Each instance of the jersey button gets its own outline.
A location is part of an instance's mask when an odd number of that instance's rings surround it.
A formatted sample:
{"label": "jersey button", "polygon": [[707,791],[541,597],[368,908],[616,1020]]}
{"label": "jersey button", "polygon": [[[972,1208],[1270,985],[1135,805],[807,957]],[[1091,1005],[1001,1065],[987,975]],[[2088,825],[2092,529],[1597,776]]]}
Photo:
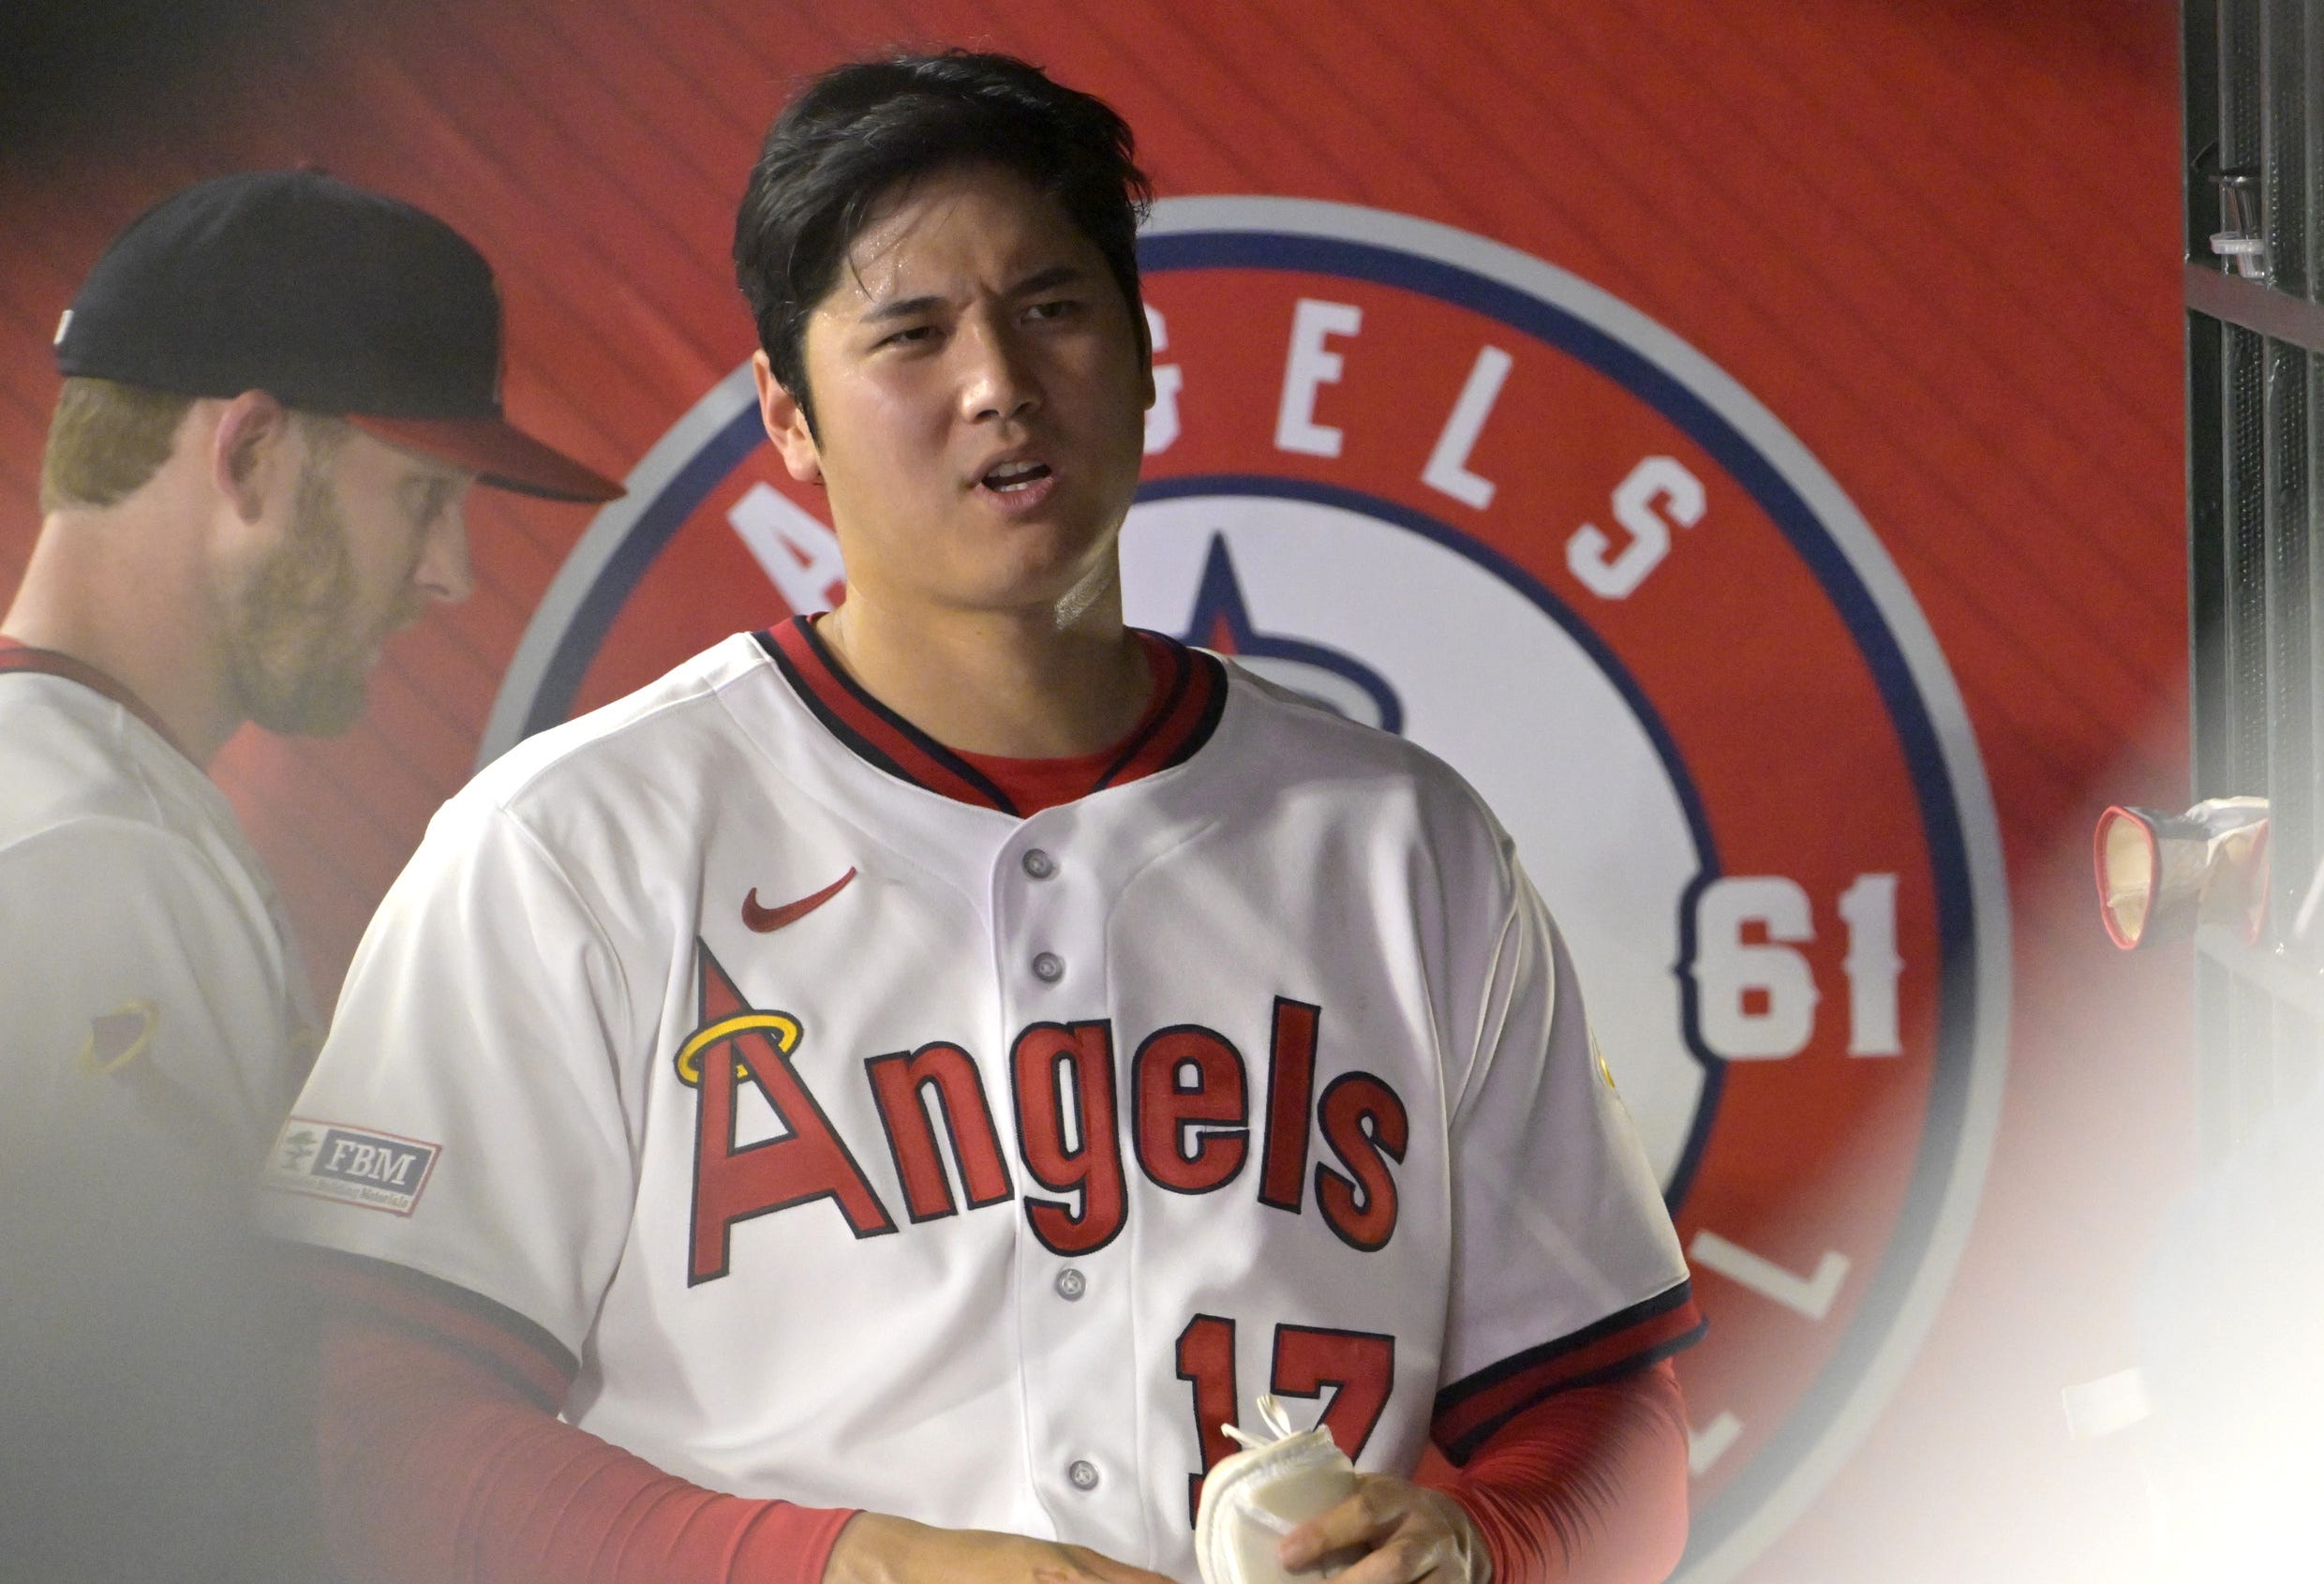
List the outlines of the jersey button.
{"label": "jersey button", "polygon": [[1054,1288],[1059,1296],[1067,1301],[1076,1301],[1083,1296],[1087,1289],[1086,1277],[1077,1269],[1068,1267],[1058,1274],[1055,1279]]}
{"label": "jersey button", "polygon": [[1052,876],[1056,873],[1057,865],[1052,857],[1044,850],[1035,848],[1026,850],[1021,859],[1021,866],[1026,874],[1036,880],[1044,880]]}
{"label": "jersey button", "polygon": [[1094,1489],[1099,1482],[1099,1472],[1095,1466],[1088,1460],[1077,1459],[1069,1465],[1066,1475],[1074,1487],[1084,1492]]}
{"label": "jersey button", "polygon": [[1065,972],[1065,964],[1062,958],[1053,953],[1045,951],[1037,954],[1033,958],[1031,965],[1034,975],[1044,983],[1054,983],[1061,979]]}

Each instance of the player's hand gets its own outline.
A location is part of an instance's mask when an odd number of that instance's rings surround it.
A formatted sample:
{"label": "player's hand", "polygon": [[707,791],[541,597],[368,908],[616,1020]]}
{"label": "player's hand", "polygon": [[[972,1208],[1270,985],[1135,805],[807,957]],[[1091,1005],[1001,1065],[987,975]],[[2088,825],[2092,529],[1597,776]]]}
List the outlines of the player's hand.
{"label": "player's hand", "polygon": [[1392,1474],[1360,1473],[1356,1494],[1285,1536],[1277,1556],[1287,1569],[1305,1569],[1334,1550],[1354,1547],[1368,1553],[1331,1577],[1331,1584],[1487,1584],[1490,1568],[1482,1535],[1467,1512],[1449,1497]]}
{"label": "player's hand", "polygon": [[824,1575],[824,1584],[1175,1584],[1163,1576],[1125,1564],[1084,1547],[996,1532],[938,1528],[885,1514],[863,1513],[846,1522],[833,1548]]}

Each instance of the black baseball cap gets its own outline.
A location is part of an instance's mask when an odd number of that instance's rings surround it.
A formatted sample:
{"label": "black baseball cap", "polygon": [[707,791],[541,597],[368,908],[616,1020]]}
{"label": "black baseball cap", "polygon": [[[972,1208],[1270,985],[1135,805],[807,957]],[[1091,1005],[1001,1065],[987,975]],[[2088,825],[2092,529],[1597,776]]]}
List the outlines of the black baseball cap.
{"label": "black baseball cap", "polygon": [[163,200],[128,226],[92,268],[55,336],[58,370],[192,396],[228,397],[260,388],[292,408],[339,416],[385,441],[474,471],[484,484],[548,499],[597,503],[622,495],[622,487],[507,424],[499,403],[502,314],[487,261],[452,227],[415,207],[305,168],[233,174],[202,182]]}

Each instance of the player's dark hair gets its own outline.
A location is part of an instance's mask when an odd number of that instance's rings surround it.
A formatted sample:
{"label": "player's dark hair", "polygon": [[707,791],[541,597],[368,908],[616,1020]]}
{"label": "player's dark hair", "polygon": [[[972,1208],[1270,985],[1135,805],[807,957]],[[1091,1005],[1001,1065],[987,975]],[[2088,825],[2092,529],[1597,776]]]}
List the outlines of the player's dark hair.
{"label": "player's dark hair", "polygon": [[748,300],[776,380],[798,401],[812,433],[814,422],[804,368],[804,332],[809,316],[832,288],[854,243],[882,201],[906,181],[961,165],[990,164],[1014,172],[1056,199],[1070,223],[1097,247],[1128,305],[1142,356],[1148,351],[1136,252],[1136,229],[1151,201],[1151,183],[1135,161],[1134,135],[1121,116],[1101,99],[1053,82],[1040,68],[1012,56],[954,50],[847,64],[814,77],[787,105],[767,136],[738,211],[734,249],[737,283]]}

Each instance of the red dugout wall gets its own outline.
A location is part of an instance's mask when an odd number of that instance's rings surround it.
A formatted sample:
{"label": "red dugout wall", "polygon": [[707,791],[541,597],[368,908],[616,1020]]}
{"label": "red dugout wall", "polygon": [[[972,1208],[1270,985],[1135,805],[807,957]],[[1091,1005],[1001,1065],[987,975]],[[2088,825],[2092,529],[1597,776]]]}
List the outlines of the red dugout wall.
{"label": "red dugout wall", "polygon": [[[0,185],[0,574],[11,583],[31,543],[54,319],[102,242],[162,191],[219,169],[310,159],[444,214],[496,262],[512,326],[507,403],[529,427],[613,475],[704,454],[682,426],[752,346],[724,256],[739,179],[790,76],[886,43],[961,40],[1025,53],[1125,110],[1168,199],[1274,194],[1380,212],[1304,211],[1314,249],[1260,260],[1205,243],[1148,261],[1182,388],[1180,433],[1149,470],[1212,511],[1155,569],[1155,601],[1229,645],[1354,654],[1460,761],[1445,677],[1365,645],[1433,616],[1416,583],[1292,615],[1282,560],[1215,503],[1227,493],[1418,526],[1568,623],[1651,733],[1722,874],[1795,878],[1815,935],[1793,949],[1822,998],[1813,1035],[1779,1061],[1752,1046],[1787,991],[1732,984],[1719,1115],[1671,1144],[1714,1339],[1684,1361],[1701,1466],[1696,1577],[1778,1580],[1968,1577],[2108,1577],[2134,1538],[2120,1460],[2068,1442],[2056,1389],[2131,1362],[2124,1312],[2146,1229],[2188,1157],[2184,973],[2112,957],[2086,898],[2086,831],[2104,802],[2182,796],[2185,648],[2174,14],[2152,3],[1473,4],[772,5],[410,1],[326,10],[240,46],[183,97],[11,158]],[[240,737],[216,767],[284,888],[327,993],[430,811],[470,770],[513,664],[551,641],[538,614],[588,524],[581,513],[479,493],[470,505],[478,592],[394,646],[359,731],[326,744]],[[783,611],[724,523],[767,471],[744,456],[689,502],[643,472],[632,516],[660,503],[670,546],[624,583],[602,640],[565,656],[586,703],[725,632]],[[1948,790],[1993,809],[2006,886],[1974,933],[2005,958],[1981,969],[1944,903],[1939,817],[1899,698],[1941,721],[1954,685],[1983,771]],[[1702,490],[1640,495],[1670,544],[1652,583],[1612,597],[1574,581],[1576,525],[1604,524],[1601,566],[1619,559],[1620,486],[1646,457],[1671,458]],[[1999,1114],[1954,1123],[1948,1233],[1921,1229],[1926,1298],[1878,1309],[1945,1105],[1971,1113],[1990,1082]],[[1864,928],[1838,904],[1870,871],[1895,874],[1896,1060],[1865,1020]],[[1696,1050],[1720,987],[1664,957],[1584,969],[1652,986]],[[1364,329],[1316,338],[1344,367],[1285,396],[1303,302],[1359,308]],[[1622,810],[1569,844],[1576,807],[1551,799],[1526,851],[1559,911],[1556,847],[1619,847]],[[1458,651],[1475,726],[1549,687],[1542,671],[1485,671]],[[1465,448],[1447,441],[1491,346],[1509,361]],[[1966,985],[1994,998],[1989,1039],[1941,1050]],[[1918,662],[1883,671],[1878,640],[1926,618]],[[1780,947],[1785,925],[1742,907],[1730,946]],[[1199,554],[1204,533],[1230,542],[1232,613]],[[1225,211],[1175,205],[1164,229],[1217,238]],[[1283,443],[1320,426],[1345,435],[1336,456]],[[1446,485],[1465,474],[1497,486],[1485,507]]]}

